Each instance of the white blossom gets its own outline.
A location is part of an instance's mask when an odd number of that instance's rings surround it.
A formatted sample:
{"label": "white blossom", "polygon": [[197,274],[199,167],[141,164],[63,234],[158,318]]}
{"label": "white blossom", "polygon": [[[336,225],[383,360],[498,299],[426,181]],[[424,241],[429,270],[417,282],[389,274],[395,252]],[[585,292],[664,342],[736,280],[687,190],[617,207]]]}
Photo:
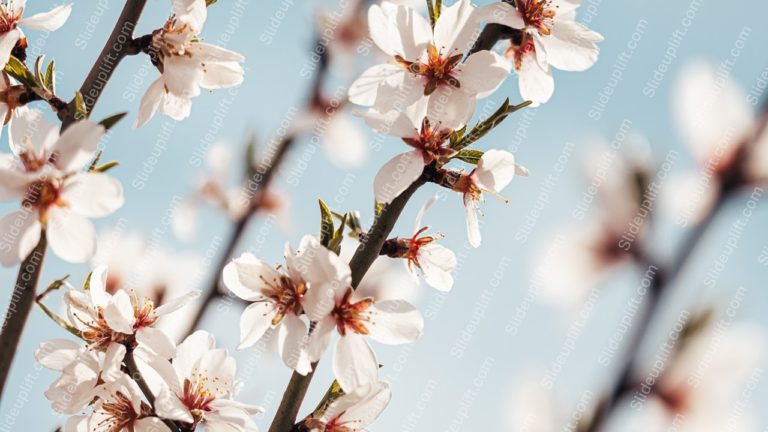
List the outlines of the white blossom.
{"label": "white blossom", "polygon": [[26,43],[25,36],[20,26],[42,31],[49,32],[55,31],[65,23],[71,13],[72,8],[72,4],[63,5],[57,6],[47,12],[40,13],[24,18],[23,15],[26,4],[26,0],[5,0],[0,3],[0,20],[2,23],[0,26],[0,64],[3,68],[7,63],[12,51],[20,40],[25,47]]}

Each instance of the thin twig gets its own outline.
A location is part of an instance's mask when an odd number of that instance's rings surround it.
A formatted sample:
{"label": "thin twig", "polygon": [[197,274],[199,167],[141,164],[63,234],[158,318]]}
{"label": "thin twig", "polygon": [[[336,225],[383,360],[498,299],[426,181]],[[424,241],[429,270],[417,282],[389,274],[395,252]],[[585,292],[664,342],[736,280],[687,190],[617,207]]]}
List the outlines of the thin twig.
{"label": "thin twig", "polygon": [[26,323],[34,303],[36,290],[43,265],[47,244],[45,232],[43,232],[39,241],[35,248],[21,264],[12,296],[4,320],[2,332],[0,336],[0,398],[2,398],[3,391]]}

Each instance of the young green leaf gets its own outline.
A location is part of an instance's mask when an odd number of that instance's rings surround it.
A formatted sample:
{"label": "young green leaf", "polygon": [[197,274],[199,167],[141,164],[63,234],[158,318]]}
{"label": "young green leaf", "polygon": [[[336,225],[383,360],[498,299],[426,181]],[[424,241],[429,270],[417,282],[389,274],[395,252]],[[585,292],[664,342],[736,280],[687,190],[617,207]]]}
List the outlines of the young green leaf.
{"label": "young green leaf", "polygon": [[319,200],[319,203],[321,215],[321,222],[320,237],[322,245],[328,248],[330,244],[334,234],[334,226],[333,217],[332,213],[326,204],[321,200]]}
{"label": "young green leaf", "polygon": [[477,164],[484,153],[483,151],[472,149],[461,149],[457,154],[452,157],[463,161],[474,165],[478,165]]}
{"label": "young green leaf", "polygon": [[104,164],[94,168],[91,170],[94,172],[102,173],[107,171],[112,168],[119,165],[119,162],[115,161],[111,161]]}
{"label": "young green leaf", "polygon": [[348,212],[342,218],[341,222],[339,226],[333,234],[333,236],[329,242],[328,249],[332,251],[338,255],[340,253],[340,249],[344,234],[344,230],[347,224]]}
{"label": "young green leaf", "polygon": [[87,107],[83,98],[82,94],[78,91],[76,91],[74,100],[75,104],[75,119],[79,121],[87,119],[88,116]]}
{"label": "young green leaf", "polygon": [[55,61],[51,60],[48,64],[46,70],[43,82],[44,86],[53,93],[55,94]]}
{"label": "young green leaf", "polygon": [[127,115],[127,112],[123,112],[108,117],[100,121],[99,124],[105,127],[106,131],[110,129]]}
{"label": "young green leaf", "polygon": [[498,109],[488,118],[477,123],[468,134],[464,135],[460,139],[455,142],[451,141],[451,147],[455,150],[460,150],[472,144],[484,136],[503,121],[510,114],[531,104],[531,101],[526,101],[520,104],[511,106],[509,104],[509,99],[506,99]]}
{"label": "young green leaf", "polygon": [[32,89],[39,86],[33,73],[28,69],[26,65],[14,56],[10,56],[8,62],[5,67],[5,71],[14,78],[21,83]]}

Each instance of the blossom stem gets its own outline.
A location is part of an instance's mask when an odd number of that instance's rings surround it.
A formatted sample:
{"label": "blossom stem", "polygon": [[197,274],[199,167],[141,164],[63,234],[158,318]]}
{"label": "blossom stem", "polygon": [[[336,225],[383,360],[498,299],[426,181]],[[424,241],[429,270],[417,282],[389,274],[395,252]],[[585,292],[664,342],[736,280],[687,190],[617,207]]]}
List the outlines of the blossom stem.
{"label": "blossom stem", "polygon": [[43,265],[47,244],[45,232],[43,232],[37,245],[21,264],[12,296],[4,320],[0,342],[0,399],[2,396],[3,390],[26,323],[35,301],[37,285]]}
{"label": "blossom stem", "polygon": [[[135,381],[150,404],[154,413],[155,401],[155,397],[142,375],[137,365],[134,357],[134,353],[132,349],[128,349],[124,359],[124,362],[130,377]],[[170,429],[172,431],[177,432],[181,432],[181,429],[171,420],[161,418],[158,416]]]}
{"label": "blossom stem", "polygon": [[[97,60],[94,64],[79,90],[85,104],[86,116],[89,116],[92,110],[102,94],[115,69],[123,58],[128,55],[137,53],[133,49],[133,34],[138,21],[148,0],[127,0],[117,21]],[[78,117],[74,98],[65,108],[58,111],[58,116],[62,123],[62,130],[78,120],[83,120]]]}

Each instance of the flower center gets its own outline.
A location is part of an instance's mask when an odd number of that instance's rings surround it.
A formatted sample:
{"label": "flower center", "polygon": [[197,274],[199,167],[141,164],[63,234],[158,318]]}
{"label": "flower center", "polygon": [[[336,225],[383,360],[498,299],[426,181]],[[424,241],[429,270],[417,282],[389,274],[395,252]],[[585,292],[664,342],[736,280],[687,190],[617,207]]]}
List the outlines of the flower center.
{"label": "flower center", "polygon": [[141,401],[141,413],[137,414],[134,410],[131,399],[120,392],[117,392],[112,399],[105,401],[101,406],[99,411],[106,417],[96,425],[96,431],[117,432],[125,430],[133,430],[133,423],[140,418],[152,415],[152,410],[150,406]]}
{"label": "flower center", "polygon": [[344,336],[348,328],[356,333],[367,335],[369,332],[365,324],[370,321],[370,314],[367,309],[375,302],[372,298],[367,298],[351,304],[350,299],[353,291],[350,287],[346,292],[341,300],[334,308],[330,315],[335,319],[339,334]]}
{"label": "flower center", "polygon": [[505,53],[505,57],[513,57],[514,61],[514,66],[517,71],[520,71],[522,67],[522,62],[526,55],[535,55],[535,45],[531,36],[527,34],[524,34],[521,45],[514,45],[510,46]]}
{"label": "flower center", "polygon": [[16,22],[22,17],[23,9],[21,8],[18,9],[15,14],[13,12],[15,8],[11,7],[13,0],[10,0],[6,3],[0,3],[0,33],[5,33],[15,28],[16,26]]}
{"label": "flower center", "polygon": [[191,377],[184,380],[183,394],[179,398],[182,403],[188,408],[194,419],[195,424],[202,420],[205,412],[210,412],[212,408],[210,404],[217,398],[228,396],[229,383],[217,376],[210,376],[207,370],[201,370],[194,368],[191,373]]}
{"label": "flower center", "polygon": [[427,63],[407,61],[397,54],[395,57],[396,61],[403,67],[411,73],[424,77],[426,81],[424,95],[429,95],[435,91],[440,84],[447,85],[456,88],[460,88],[460,82],[455,76],[455,68],[463,57],[462,53],[447,57],[442,57],[437,48],[432,44],[427,45]]}
{"label": "flower center", "polygon": [[[95,318],[87,321],[79,317],[75,317],[89,328],[83,332],[83,338],[94,348],[100,350],[106,350],[110,343],[115,342],[123,344],[134,345],[134,335],[114,331],[107,323],[103,314],[103,308],[97,307]],[[140,303],[135,292],[131,290],[132,297],[131,297],[135,320],[133,327],[134,333],[141,328],[154,325],[158,317],[154,314],[154,303],[146,297]]]}
{"label": "flower center", "polygon": [[435,128],[431,123],[428,118],[424,117],[422,123],[418,138],[402,138],[405,143],[417,149],[421,150],[423,155],[425,164],[428,164],[435,160],[439,162],[444,163],[457,152],[454,150],[444,145],[450,137],[453,131],[449,129],[439,127],[439,123]]}
{"label": "flower center", "polygon": [[541,35],[550,35],[554,23],[554,19],[556,12],[553,8],[550,0],[522,0],[517,2],[520,11],[527,26],[537,29]]}
{"label": "flower center", "polygon": [[47,220],[47,212],[50,207],[54,205],[65,207],[66,203],[60,199],[60,182],[56,180],[37,180],[29,185],[22,201],[22,206],[26,208],[33,208],[38,209],[40,221],[44,224]]}
{"label": "flower center", "polygon": [[286,275],[281,275],[276,280],[268,281],[262,277],[262,280],[268,288],[263,291],[265,296],[271,300],[274,308],[277,312],[272,321],[273,326],[279,324],[287,313],[292,313],[298,316],[302,311],[302,307],[301,302],[306,292],[306,285],[303,283],[296,284],[291,278]]}

